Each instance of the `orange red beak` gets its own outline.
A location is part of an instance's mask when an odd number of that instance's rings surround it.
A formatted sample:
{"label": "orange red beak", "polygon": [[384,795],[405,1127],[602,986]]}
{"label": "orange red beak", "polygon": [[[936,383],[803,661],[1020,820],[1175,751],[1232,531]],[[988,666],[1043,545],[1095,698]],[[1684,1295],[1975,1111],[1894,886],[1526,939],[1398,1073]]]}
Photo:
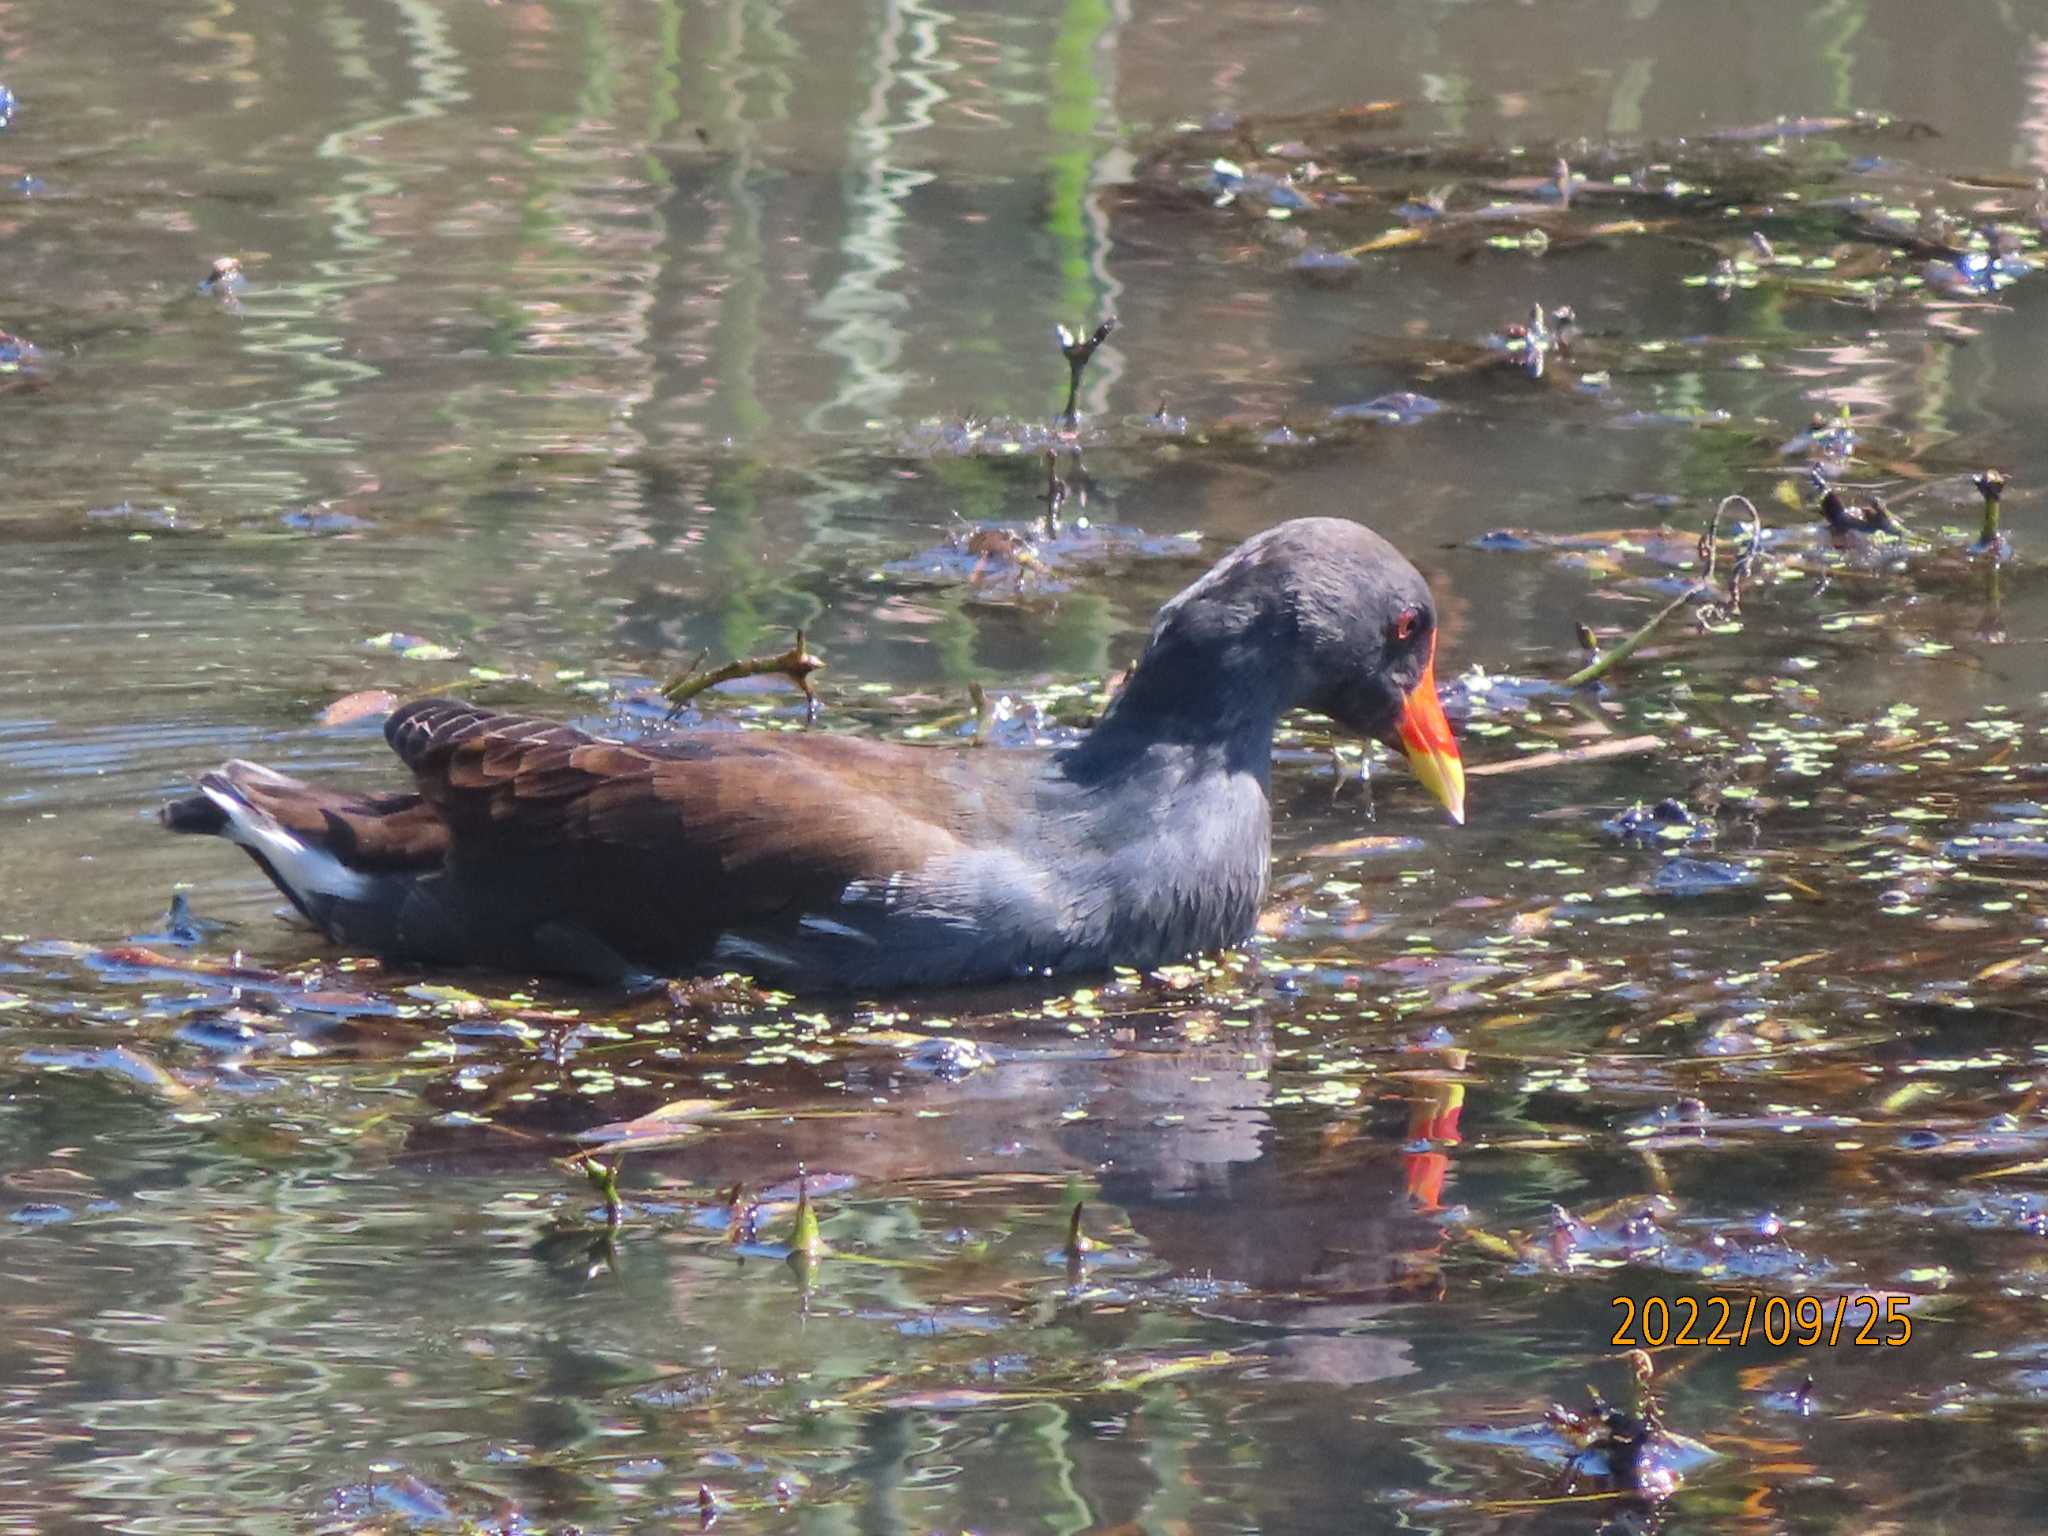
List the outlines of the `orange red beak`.
{"label": "orange red beak", "polygon": [[1439,700],[1434,677],[1434,639],[1432,635],[1429,661],[1413,689],[1406,696],[1395,729],[1414,776],[1443,804],[1455,824],[1464,822],[1464,777],[1460,754]]}

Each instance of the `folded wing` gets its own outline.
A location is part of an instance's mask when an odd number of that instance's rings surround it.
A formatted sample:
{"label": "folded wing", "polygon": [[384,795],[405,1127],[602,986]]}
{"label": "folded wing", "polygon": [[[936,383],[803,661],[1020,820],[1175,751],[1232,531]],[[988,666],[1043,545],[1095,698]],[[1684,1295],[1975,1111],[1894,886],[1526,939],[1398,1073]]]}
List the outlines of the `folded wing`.
{"label": "folded wing", "polygon": [[741,968],[798,969],[816,965],[821,947],[873,945],[866,926],[886,911],[872,896],[908,874],[956,858],[976,817],[989,811],[942,754],[820,733],[706,732],[638,745],[601,740],[567,726],[480,710],[459,701],[428,699],[401,708],[386,726],[389,743],[416,776],[419,797],[445,828],[448,901],[476,924],[511,937],[549,925],[588,937],[641,965],[674,968],[724,960]]}

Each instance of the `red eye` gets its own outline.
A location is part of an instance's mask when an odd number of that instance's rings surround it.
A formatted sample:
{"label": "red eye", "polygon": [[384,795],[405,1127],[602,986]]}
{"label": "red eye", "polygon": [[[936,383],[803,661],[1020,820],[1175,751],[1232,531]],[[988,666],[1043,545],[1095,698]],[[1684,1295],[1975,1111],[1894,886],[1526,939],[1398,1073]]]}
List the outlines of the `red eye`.
{"label": "red eye", "polygon": [[1405,642],[1413,637],[1421,623],[1421,615],[1418,609],[1412,607],[1402,611],[1395,622],[1393,629],[1394,638],[1398,641]]}

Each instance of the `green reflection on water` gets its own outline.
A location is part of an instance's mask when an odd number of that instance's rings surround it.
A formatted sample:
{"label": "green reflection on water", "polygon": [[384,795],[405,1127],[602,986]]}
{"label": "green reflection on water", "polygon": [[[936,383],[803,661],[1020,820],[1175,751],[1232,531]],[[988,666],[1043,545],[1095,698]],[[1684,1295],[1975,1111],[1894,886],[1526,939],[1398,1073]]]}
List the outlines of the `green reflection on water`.
{"label": "green reflection on water", "polygon": [[[1499,1517],[1412,1495],[1523,1495],[1546,1470],[1453,1437],[1617,1381],[1601,1334],[1610,1298],[1685,1271],[1488,1261],[1400,1173],[1431,1158],[1446,1202],[1541,1249],[1549,1205],[1678,1198],[1683,1259],[1754,1250],[1767,1209],[1828,1275],[1859,1285],[1945,1264],[1953,1312],[1896,1360],[1824,1359],[1828,1411],[1795,1421],[1763,1399],[1806,1361],[1705,1358],[1672,1386],[1673,1419],[1721,1439],[1731,1468],[1672,1512],[1678,1532],[1742,1505],[1802,1534],[1857,1530],[1917,1501],[1969,1499],[1984,1531],[2029,1528],[2037,1292],[2021,1176],[1958,1180],[2036,1155],[2032,866],[1942,851],[1974,822],[2023,815],[2042,722],[2030,652],[1975,641],[1980,574],[1930,562],[1906,581],[1840,568],[1781,597],[1759,582],[1743,637],[1674,636],[1674,655],[1605,695],[1504,705],[1472,759],[1656,729],[1671,753],[1486,782],[1470,829],[1441,832],[1397,770],[1333,800],[1319,747],[1287,741],[1271,974],[1233,988],[1148,991],[1115,1020],[924,999],[888,1022],[1018,1053],[955,1083],[931,1077],[848,1015],[762,1066],[790,1018],[622,1014],[606,1056],[558,1017],[513,1040],[374,973],[327,976],[416,1011],[358,1017],[201,975],[130,976],[8,949],[0,976],[1,1523],[22,1529],[407,1529],[336,1498],[399,1463],[476,1521],[507,1499],[535,1525],[673,1530],[708,1480],[760,1522],[791,1472],[799,1529],[1386,1527],[1492,1530]],[[1549,559],[1470,547],[1511,517],[1556,533],[1669,517],[1596,499],[1767,484],[1815,392],[1874,399],[1874,474],[1949,438],[2015,467],[2012,637],[2040,637],[2023,483],[2048,474],[2030,414],[2044,352],[2028,288],[1959,351],[1898,309],[1879,320],[1774,289],[1710,311],[1618,245],[1552,261],[1386,262],[1331,290],[1294,282],[1280,236],[1203,200],[1111,194],[1146,123],[1367,95],[1416,100],[1398,143],[1696,130],[1696,83],[1791,111],[1818,66],[1839,106],[1941,106],[1934,170],[2020,158],[2010,38],[1943,20],[1963,85],[1902,75],[1894,102],[1857,101],[1851,47],[1918,58],[1930,23],[1839,4],[1774,12],[1745,57],[1700,57],[1686,7],[1588,5],[1527,22],[1429,4],[1380,13],[1172,15],[1081,0],[1013,18],[878,1],[856,14],[771,4],[286,6],[245,3],[157,33],[50,6],[15,15],[8,63],[33,110],[0,146],[54,194],[10,203],[9,327],[53,343],[50,382],[5,396],[13,558],[0,724],[8,927],[102,944],[151,923],[174,879],[241,924],[200,954],[334,958],[279,928],[246,860],[154,837],[150,808],[229,750],[384,787],[396,781],[374,733],[315,730],[312,712],[349,689],[491,686],[524,707],[588,708],[550,675],[654,663],[664,633],[744,654],[829,614],[834,685],[1094,682],[1124,659],[1190,562],[1109,564],[1037,594],[873,578],[962,519],[1022,523],[1039,511],[1034,466],[903,450],[911,416],[965,417],[1058,395],[1045,329],[1129,309],[1090,378],[1090,410],[1149,411],[1163,377],[1205,432],[1257,393],[1312,427],[1329,401],[1412,385],[1357,350],[1382,333],[1466,340],[1562,287],[1598,330],[1807,343],[1792,372],[1688,370],[1618,396],[1733,413],[1732,428],[1617,430],[1570,398],[1473,385],[1428,424],[1285,451],[1090,446],[1102,519],[1232,538],[1293,512],[1361,510],[1431,567],[1460,660],[1554,675],[1566,616],[1629,614],[1632,594]],[[762,1111],[644,1164],[616,1272],[590,1262],[584,1193],[549,1163],[564,1130],[708,1085]],[[1596,830],[1620,805],[1753,789],[1713,849],[1826,898],[1639,898],[1664,858]],[[777,1260],[735,1257],[702,1213],[732,1181],[782,1179],[849,1164],[810,1313]],[[1118,1181],[1100,1218],[1133,1260],[1067,1296],[1048,1194],[1077,1169]],[[1436,1030],[1470,1045],[1464,1142],[1413,1153],[1403,1097]],[[1845,744],[1816,783],[1776,775],[1788,748],[1903,703],[1922,710],[1919,744]],[[1104,1361],[1220,1343],[1247,1367],[1110,1392]],[[215,250],[248,253],[255,286],[240,316],[191,297]],[[150,1057],[171,1087],[29,1057],[115,1043]],[[1051,1395],[984,1411],[890,1406],[894,1394],[1016,1387]],[[1633,1127],[1694,1094],[1717,1123],[1648,1152]],[[279,506],[335,495],[360,522],[331,537],[284,531]],[[422,667],[360,643],[388,629],[459,643],[459,661]],[[91,506],[172,501],[192,528],[89,520]],[[182,1031],[238,1019],[268,1044],[243,1061]],[[832,725],[887,731],[919,718],[849,696]],[[1575,83],[1625,33],[1631,60],[1604,99]],[[649,1408],[643,1386],[716,1375],[703,1403]],[[1387,1382],[1346,1364],[1359,1338],[1416,1363]],[[1278,1041],[1255,1068],[1219,1069],[1216,1037]],[[1961,722],[1994,705],[2019,734],[1997,747]],[[1310,846],[1383,837],[1420,846],[1310,855]],[[617,1070],[605,1096],[571,1091],[589,1061]],[[1886,887],[1923,910],[1872,916]]]}
{"label": "green reflection on water", "polygon": [[[1093,199],[1109,99],[1104,71],[1112,46],[1114,14],[1108,0],[1068,0],[1061,14],[1051,58],[1052,89],[1046,114],[1054,145],[1048,156],[1049,180],[1046,225],[1054,243],[1058,266],[1060,314],[1085,330],[1097,315],[1115,307],[1107,278],[1104,229]],[[1097,409],[1116,373],[1112,346],[1094,363],[1095,376],[1088,381],[1090,409]]]}

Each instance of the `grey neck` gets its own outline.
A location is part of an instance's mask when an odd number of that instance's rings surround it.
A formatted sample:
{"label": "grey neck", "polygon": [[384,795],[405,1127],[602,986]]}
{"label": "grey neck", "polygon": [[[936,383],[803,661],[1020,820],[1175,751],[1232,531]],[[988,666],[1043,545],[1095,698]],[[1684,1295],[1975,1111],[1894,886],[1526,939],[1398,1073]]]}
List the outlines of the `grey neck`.
{"label": "grey neck", "polygon": [[1168,633],[1155,639],[1089,736],[1066,753],[1068,776],[1080,782],[1098,782],[1135,769],[1158,755],[1154,749],[1173,748],[1193,766],[1253,775],[1262,788],[1269,782],[1272,740],[1279,717],[1295,703],[1292,667],[1262,657],[1258,648],[1237,640],[1202,645]]}

